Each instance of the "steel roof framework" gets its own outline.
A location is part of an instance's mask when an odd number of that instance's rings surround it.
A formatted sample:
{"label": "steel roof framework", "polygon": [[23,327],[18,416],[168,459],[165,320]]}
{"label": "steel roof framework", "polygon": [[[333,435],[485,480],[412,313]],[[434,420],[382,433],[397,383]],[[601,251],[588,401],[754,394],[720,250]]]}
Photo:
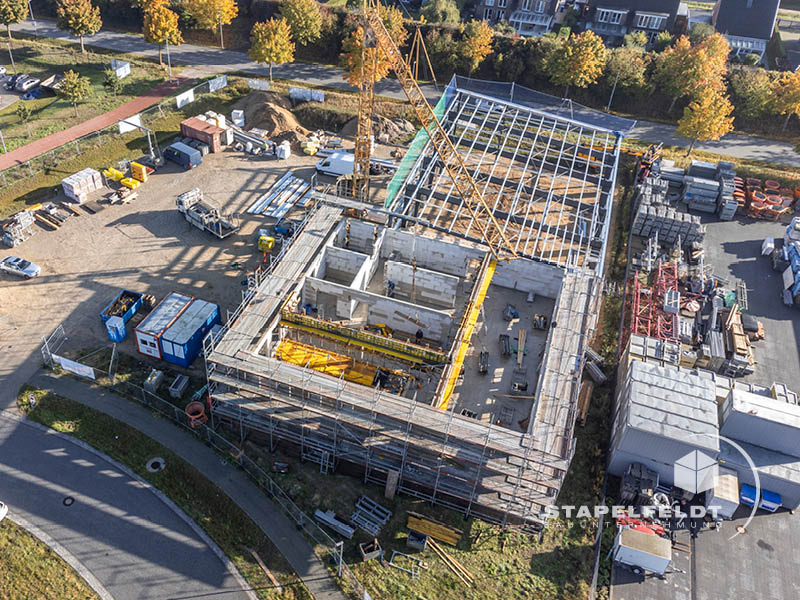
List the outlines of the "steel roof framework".
{"label": "steel roof framework", "polygon": [[[586,266],[598,272],[602,270],[622,134],[468,90],[458,89],[446,109],[441,121],[454,146],[460,151],[464,162],[519,255],[561,266]],[[392,210],[425,220],[435,229],[480,242],[480,230],[463,205],[454,185],[429,142],[417,158],[393,202]]]}

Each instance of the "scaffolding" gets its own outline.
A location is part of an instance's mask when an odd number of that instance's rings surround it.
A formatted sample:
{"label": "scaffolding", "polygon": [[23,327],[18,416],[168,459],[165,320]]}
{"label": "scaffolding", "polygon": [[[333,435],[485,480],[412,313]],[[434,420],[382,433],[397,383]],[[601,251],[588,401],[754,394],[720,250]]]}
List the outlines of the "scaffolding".
{"label": "scaffolding", "polygon": [[623,331],[622,342],[620,346],[620,357],[624,352],[631,334],[635,334],[671,342],[678,343],[677,312],[668,312],[664,306],[666,294],[671,293],[678,294],[678,267],[676,261],[658,261],[654,276],[653,287],[642,284],[640,272],[635,270],[627,283],[625,295],[627,307],[626,312],[629,317],[628,323]]}
{"label": "scaffolding", "polygon": [[[452,97],[439,120],[451,143],[457,149],[465,167],[490,205],[490,213],[517,255],[566,267],[578,265],[602,272],[621,141],[625,132],[568,118],[555,111],[547,111],[483,94],[463,85],[460,78],[455,88],[449,87]],[[418,153],[413,166],[389,204],[392,211],[426,221],[431,228],[480,242],[483,230],[462,200],[457,186],[429,140]]]}

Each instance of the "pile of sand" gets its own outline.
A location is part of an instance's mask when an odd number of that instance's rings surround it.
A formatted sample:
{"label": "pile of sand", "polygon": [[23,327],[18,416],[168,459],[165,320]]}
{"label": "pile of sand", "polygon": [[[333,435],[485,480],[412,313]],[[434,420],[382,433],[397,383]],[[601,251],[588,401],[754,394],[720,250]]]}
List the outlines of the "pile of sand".
{"label": "pile of sand", "polygon": [[[405,119],[401,118],[390,119],[379,115],[372,115],[372,132],[376,142],[384,144],[392,144],[406,141],[410,135],[414,134],[416,130],[412,123]],[[354,138],[357,131],[357,118],[354,118],[347,122],[340,132],[340,136],[350,138]]]}
{"label": "pile of sand", "polygon": [[245,111],[245,129],[258,128],[264,130],[269,137],[278,141],[276,136],[289,133],[293,134],[289,141],[302,141],[310,132],[299,124],[291,110],[291,101],[279,94],[272,92],[255,91],[240,99],[232,108]]}

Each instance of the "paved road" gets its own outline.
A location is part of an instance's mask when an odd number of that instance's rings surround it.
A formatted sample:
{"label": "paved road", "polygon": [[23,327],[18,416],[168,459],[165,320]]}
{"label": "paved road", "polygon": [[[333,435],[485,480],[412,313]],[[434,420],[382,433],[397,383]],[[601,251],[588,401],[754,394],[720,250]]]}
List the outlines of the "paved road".
{"label": "paved road", "polygon": [[[218,600],[244,600],[249,598],[223,563],[183,519],[149,489],[120,469],[116,464],[66,438],[0,413],[0,497],[7,504],[12,515],[17,515],[46,533],[76,558],[116,600],[203,598]],[[71,506],[63,505],[66,497],[75,498]]]}
{"label": "paved road", "polygon": [[67,377],[60,377],[41,371],[30,380],[31,385],[57,393],[110,415],[137,429],[171,450],[203,473],[245,511],[282,553],[316,600],[346,600],[344,596],[308,543],[289,520],[243,472],[232,467],[208,447],[190,435],[182,432],[174,425],[143,407],[104,389]]}
{"label": "paved road", "polygon": [[[174,64],[192,65],[182,73],[187,77],[197,77],[235,71],[266,77],[269,69],[254,63],[243,53],[187,44],[171,49],[171,57]],[[795,153],[792,145],[784,142],[742,135],[730,134],[719,141],[696,144],[696,149],[725,155],[736,158],[756,160],[796,167],[800,167],[800,154]],[[354,90],[342,79],[342,70],[329,66],[300,63],[290,63],[274,67],[273,74],[277,78],[309,83],[313,85],[346,90]],[[144,41],[141,36],[108,31],[102,31],[86,38],[89,45],[157,58],[157,47]],[[630,137],[645,141],[659,142],[680,147],[688,147],[689,140],[675,136],[675,126],[643,121],[639,121]],[[376,84],[376,93],[393,98],[406,98],[400,86],[395,80],[385,80]],[[61,38],[70,38],[67,34],[57,29],[52,22],[37,21],[38,35]],[[11,26],[13,31],[20,31],[33,35],[35,31],[30,21]],[[438,91],[432,86],[424,86],[424,92],[430,100],[438,99]]]}

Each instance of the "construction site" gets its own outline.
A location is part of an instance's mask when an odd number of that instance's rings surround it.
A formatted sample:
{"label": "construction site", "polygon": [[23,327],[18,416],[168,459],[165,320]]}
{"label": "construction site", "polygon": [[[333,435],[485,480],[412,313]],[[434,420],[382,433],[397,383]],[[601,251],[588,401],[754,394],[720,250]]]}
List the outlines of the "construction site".
{"label": "construction site", "polygon": [[[455,78],[436,110],[470,176],[479,183],[490,212],[481,215],[467,208],[427,131],[421,130],[392,180],[384,208],[314,191],[314,206],[271,271],[266,273],[217,335],[206,338],[205,354],[214,415],[244,435],[270,445],[288,442],[303,459],[319,463],[322,473],[340,468],[386,488],[387,494],[403,493],[495,522],[543,526],[545,508],[554,502],[575,449],[573,436],[586,347],[594,332],[622,128],[633,124],[620,119],[609,128],[608,116],[586,114],[586,123],[552,98],[548,107],[529,90],[504,88],[494,97],[477,90],[488,84]],[[481,234],[489,219],[502,226],[504,258]],[[367,213],[383,215],[382,224],[356,218]]]}

